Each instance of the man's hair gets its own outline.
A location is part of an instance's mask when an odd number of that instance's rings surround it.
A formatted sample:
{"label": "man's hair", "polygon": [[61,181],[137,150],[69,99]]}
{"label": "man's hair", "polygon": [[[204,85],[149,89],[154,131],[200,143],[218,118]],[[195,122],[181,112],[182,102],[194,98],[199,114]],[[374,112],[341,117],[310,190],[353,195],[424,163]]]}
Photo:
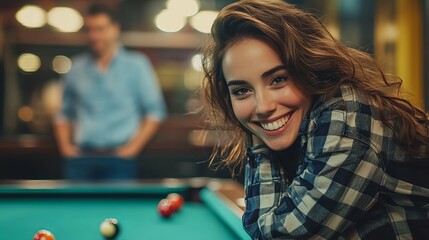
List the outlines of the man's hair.
{"label": "man's hair", "polygon": [[117,13],[112,9],[103,5],[97,4],[95,4],[90,6],[87,12],[87,16],[93,16],[103,14],[107,15],[111,21],[111,22],[115,23],[119,23],[119,19]]}

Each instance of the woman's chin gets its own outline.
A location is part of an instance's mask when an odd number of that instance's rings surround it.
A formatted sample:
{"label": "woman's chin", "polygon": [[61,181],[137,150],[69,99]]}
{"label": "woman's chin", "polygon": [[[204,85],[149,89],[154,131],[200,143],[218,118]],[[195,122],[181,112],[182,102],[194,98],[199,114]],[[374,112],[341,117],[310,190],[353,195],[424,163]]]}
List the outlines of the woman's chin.
{"label": "woman's chin", "polygon": [[281,151],[286,149],[290,147],[292,145],[288,144],[281,144],[269,142],[264,142],[271,150],[276,151]]}

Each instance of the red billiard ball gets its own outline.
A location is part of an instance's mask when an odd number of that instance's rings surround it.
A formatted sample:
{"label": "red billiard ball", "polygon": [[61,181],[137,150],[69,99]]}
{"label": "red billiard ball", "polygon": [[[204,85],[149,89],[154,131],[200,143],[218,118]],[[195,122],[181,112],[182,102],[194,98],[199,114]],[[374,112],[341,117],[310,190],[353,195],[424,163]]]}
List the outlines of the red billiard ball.
{"label": "red billiard ball", "polygon": [[174,211],[172,206],[170,200],[166,199],[162,199],[159,203],[157,208],[160,215],[166,218],[170,216]]}
{"label": "red billiard ball", "polygon": [[184,202],[184,198],[179,194],[175,193],[170,193],[167,197],[168,201],[169,199],[173,208],[173,211],[177,211],[182,207]]}
{"label": "red billiard ball", "polygon": [[55,239],[54,235],[50,232],[46,230],[42,230],[38,231],[33,237],[33,240],[55,240]]}
{"label": "red billiard ball", "polygon": [[118,236],[120,228],[119,230],[119,227],[118,220],[114,218],[106,218],[100,225],[100,232],[106,240],[107,239],[113,239]]}

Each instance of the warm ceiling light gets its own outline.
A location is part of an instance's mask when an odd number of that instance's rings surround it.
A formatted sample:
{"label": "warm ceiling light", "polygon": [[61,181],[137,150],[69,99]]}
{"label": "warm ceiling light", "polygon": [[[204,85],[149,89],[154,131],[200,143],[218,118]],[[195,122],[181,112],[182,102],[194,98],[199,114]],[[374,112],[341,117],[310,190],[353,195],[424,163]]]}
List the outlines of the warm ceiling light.
{"label": "warm ceiling light", "polygon": [[167,0],[166,5],[167,9],[173,11],[177,14],[185,17],[194,15],[198,12],[199,8],[199,3],[195,0]]}
{"label": "warm ceiling light", "polygon": [[48,83],[42,88],[41,99],[44,107],[47,113],[52,114],[52,115],[58,112],[58,111],[61,107],[62,89],[61,83],[58,81],[53,81],[49,83]]}
{"label": "warm ceiling light", "polygon": [[71,59],[65,56],[61,55],[57,55],[53,60],[52,65],[53,70],[58,73],[60,74],[64,74],[70,71],[71,67],[72,67],[72,63]]}
{"label": "warm ceiling light", "polygon": [[27,106],[22,106],[18,111],[18,116],[21,121],[26,122],[30,122],[32,121],[34,117],[34,113],[33,109]]}
{"label": "warm ceiling light", "polygon": [[192,17],[190,21],[190,25],[197,30],[204,33],[210,33],[213,23],[219,12],[215,11],[201,11]]}
{"label": "warm ceiling light", "polygon": [[15,17],[19,23],[20,22],[23,26],[30,28],[36,28],[41,27],[46,24],[46,14],[45,10],[37,6],[33,5],[27,5],[23,7],[16,13]]}
{"label": "warm ceiling light", "polygon": [[157,27],[161,30],[165,32],[176,32],[183,28],[185,26],[186,22],[184,17],[179,16],[172,11],[165,9],[164,8],[155,18],[155,23]]}
{"label": "warm ceiling light", "polygon": [[21,55],[20,55],[18,59],[18,67],[24,71],[25,72],[33,72],[37,71],[40,67],[41,66],[41,62],[40,58],[36,55],[29,53],[25,53]]}
{"label": "warm ceiling light", "polygon": [[398,30],[396,26],[392,23],[387,23],[384,28],[384,33],[385,39],[389,42],[394,42],[397,38],[398,34]]}
{"label": "warm ceiling light", "polygon": [[75,32],[79,30],[83,25],[83,19],[81,15],[75,10],[71,8],[65,7],[53,7],[48,13],[48,24],[49,24],[54,27],[59,31],[64,32]]}

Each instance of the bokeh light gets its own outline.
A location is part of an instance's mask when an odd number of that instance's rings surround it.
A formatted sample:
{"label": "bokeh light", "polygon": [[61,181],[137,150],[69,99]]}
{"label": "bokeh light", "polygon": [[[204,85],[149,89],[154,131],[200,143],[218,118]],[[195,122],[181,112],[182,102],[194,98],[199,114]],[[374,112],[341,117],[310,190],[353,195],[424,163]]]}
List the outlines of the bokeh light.
{"label": "bokeh light", "polygon": [[70,71],[71,67],[72,67],[72,63],[71,59],[65,56],[61,55],[57,55],[53,60],[52,63],[52,67],[54,71],[60,74],[64,74]]}
{"label": "bokeh light", "polygon": [[83,19],[79,12],[71,8],[65,7],[53,7],[48,13],[48,24],[49,24],[54,27],[59,31],[64,32],[77,32],[83,25]]}
{"label": "bokeh light", "polygon": [[185,26],[186,22],[185,18],[174,13],[174,11],[169,11],[171,10],[163,9],[155,18],[156,27],[165,32],[176,32],[180,30]]}
{"label": "bokeh light", "polygon": [[18,66],[22,71],[27,72],[33,72],[37,71],[40,67],[41,65],[41,61],[39,57],[37,55],[29,53],[23,53],[25,54],[21,54],[18,59]]}
{"label": "bokeh light", "polygon": [[196,71],[200,71],[201,73],[202,69],[202,54],[196,54],[192,57],[191,62],[192,66]]}
{"label": "bokeh light", "polygon": [[51,81],[51,82],[45,85],[42,90],[42,102],[45,109],[49,114],[53,115],[58,112],[61,106],[61,102],[62,90],[61,85],[59,81]]}
{"label": "bokeh light", "polygon": [[168,10],[174,11],[175,14],[186,17],[189,16],[195,15],[198,11],[199,9],[199,5],[198,1],[194,0],[169,0],[166,2],[166,6]]}
{"label": "bokeh light", "polygon": [[22,106],[18,111],[18,116],[21,121],[26,122],[30,122],[32,121],[34,117],[34,113],[33,109],[27,106]]}
{"label": "bokeh light", "polygon": [[215,11],[200,11],[195,15],[191,18],[190,23],[191,26],[197,30],[204,33],[210,33],[213,23],[219,12]]}
{"label": "bokeh light", "polygon": [[30,28],[38,28],[44,26],[46,23],[46,11],[43,9],[37,6],[33,5],[27,5],[23,7],[16,13],[15,17],[19,23],[20,23],[24,26]]}
{"label": "bokeh light", "polygon": [[397,26],[396,26],[392,23],[388,23],[384,28],[384,33],[385,39],[389,42],[391,42],[394,43],[398,36],[398,30]]}

